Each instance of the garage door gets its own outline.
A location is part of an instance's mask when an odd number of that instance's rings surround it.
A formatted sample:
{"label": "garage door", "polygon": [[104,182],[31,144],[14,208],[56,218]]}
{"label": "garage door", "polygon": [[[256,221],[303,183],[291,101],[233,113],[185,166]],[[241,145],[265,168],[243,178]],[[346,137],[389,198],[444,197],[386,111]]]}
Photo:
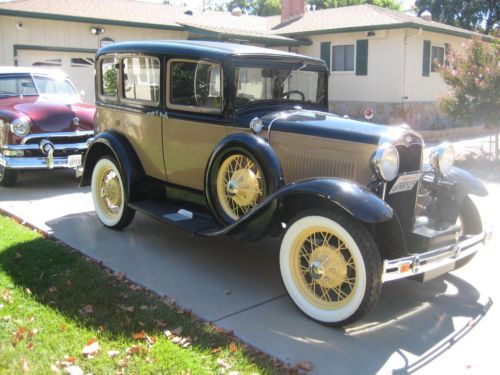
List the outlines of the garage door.
{"label": "garage door", "polygon": [[73,82],[78,91],[84,90],[86,94],[85,102],[94,103],[95,98],[94,93],[94,55],[90,53],[62,52],[30,50],[18,50],[18,66],[34,66],[46,68],[57,68],[62,70],[68,74]]}

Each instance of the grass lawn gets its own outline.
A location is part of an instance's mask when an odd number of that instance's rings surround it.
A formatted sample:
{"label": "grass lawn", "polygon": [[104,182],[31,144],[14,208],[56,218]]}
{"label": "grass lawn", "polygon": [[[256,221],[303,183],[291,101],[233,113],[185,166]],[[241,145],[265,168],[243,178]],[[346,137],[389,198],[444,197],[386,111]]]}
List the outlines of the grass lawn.
{"label": "grass lawn", "polygon": [[103,374],[125,373],[136,374],[153,374],[256,373],[283,373],[289,371],[278,362],[242,344],[229,334],[198,320],[189,313],[176,307],[173,300],[160,297],[129,282],[123,276],[106,269],[76,252],[41,235],[5,217],[0,215],[0,374],[32,373],[41,374],[73,371],[77,375],[80,368],[84,373]]}

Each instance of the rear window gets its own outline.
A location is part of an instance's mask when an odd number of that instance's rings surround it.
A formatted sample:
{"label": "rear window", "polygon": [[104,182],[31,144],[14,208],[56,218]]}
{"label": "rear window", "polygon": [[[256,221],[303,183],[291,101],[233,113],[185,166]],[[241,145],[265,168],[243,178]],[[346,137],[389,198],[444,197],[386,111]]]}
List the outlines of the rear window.
{"label": "rear window", "polygon": [[116,81],[117,75],[116,66],[117,60],[113,57],[107,57],[101,60],[101,94],[105,96],[115,97],[117,92],[117,79]]}
{"label": "rear window", "polygon": [[145,102],[155,104],[159,102],[160,86],[160,63],[158,59],[150,57],[127,57],[122,60],[123,93],[123,97],[130,100]]}

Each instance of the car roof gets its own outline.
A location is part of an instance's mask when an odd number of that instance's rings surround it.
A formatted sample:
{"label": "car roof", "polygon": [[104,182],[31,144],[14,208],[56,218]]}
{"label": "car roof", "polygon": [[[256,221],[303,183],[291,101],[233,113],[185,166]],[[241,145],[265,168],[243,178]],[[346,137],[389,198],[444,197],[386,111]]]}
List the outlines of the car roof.
{"label": "car roof", "polygon": [[35,67],[10,66],[0,66],[0,75],[9,74],[32,74],[52,76],[61,77],[61,76],[65,78],[70,77],[60,69],[47,69]]}
{"label": "car roof", "polygon": [[299,59],[323,64],[323,60],[293,53],[253,46],[221,42],[201,41],[167,40],[155,40],[153,41],[137,41],[116,43],[102,48],[98,50],[97,55],[98,56],[108,53],[121,52],[160,53],[165,53],[197,56],[218,59],[223,59],[230,56],[253,55]]}

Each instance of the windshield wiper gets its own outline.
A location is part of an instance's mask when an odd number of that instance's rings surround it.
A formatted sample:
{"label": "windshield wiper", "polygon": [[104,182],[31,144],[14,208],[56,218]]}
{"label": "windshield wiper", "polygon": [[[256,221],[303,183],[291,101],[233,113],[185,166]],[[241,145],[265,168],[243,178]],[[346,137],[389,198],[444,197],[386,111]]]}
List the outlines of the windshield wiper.
{"label": "windshield wiper", "polygon": [[303,65],[298,68],[294,70],[290,70],[289,74],[285,77],[281,84],[281,87],[284,87],[285,82],[291,77],[293,73],[300,71],[305,68],[305,67],[309,65],[308,63],[304,63]]}

